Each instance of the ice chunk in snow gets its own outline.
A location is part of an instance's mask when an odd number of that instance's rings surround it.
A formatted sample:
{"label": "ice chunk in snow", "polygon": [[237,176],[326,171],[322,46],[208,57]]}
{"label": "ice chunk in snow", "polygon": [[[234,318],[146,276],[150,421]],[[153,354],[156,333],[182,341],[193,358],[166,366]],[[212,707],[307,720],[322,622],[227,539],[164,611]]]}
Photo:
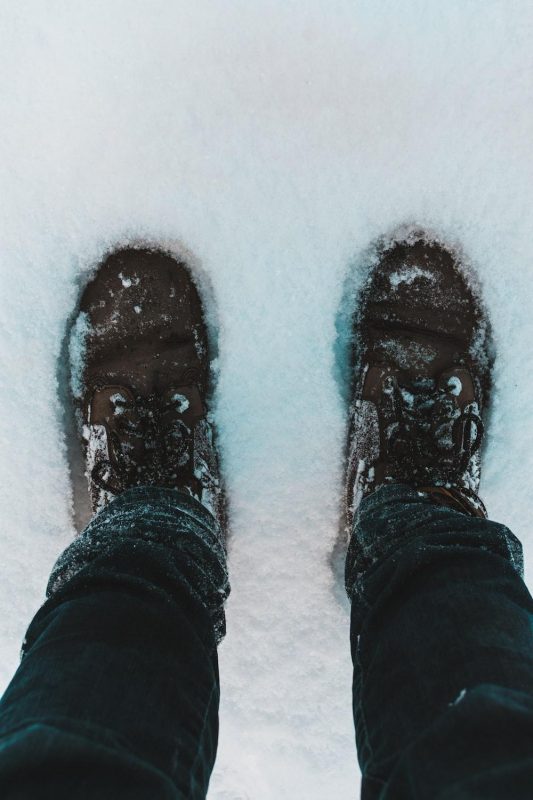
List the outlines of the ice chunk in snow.
{"label": "ice chunk in snow", "polygon": [[119,273],[119,277],[124,288],[129,288],[133,285],[137,286],[140,282],[140,278],[136,276],[132,278],[127,276],[124,276],[123,273]]}
{"label": "ice chunk in snow", "polygon": [[132,284],[132,279],[127,277],[124,277],[122,273],[119,273],[119,277],[121,281],[124,288],[130,288]]}

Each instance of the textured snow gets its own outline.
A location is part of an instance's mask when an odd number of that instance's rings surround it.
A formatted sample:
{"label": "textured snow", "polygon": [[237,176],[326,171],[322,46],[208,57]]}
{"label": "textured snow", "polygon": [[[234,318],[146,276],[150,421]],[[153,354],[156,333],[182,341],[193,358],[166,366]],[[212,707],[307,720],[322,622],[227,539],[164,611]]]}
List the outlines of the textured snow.
{"label": "textured snow", "polygon": [[526,0],[381,0],[226,0],[150,0],[30,0],[0,4],[1,174],[0,438],[3,444],[0,472],[2,580],[0,584],[0,678],[5,685],[15,667],[25,627],[41,600],[53,560],[74,534],[63,408],[66,355],[62,340],[81,285],[108,247],[130,241],[163,242],[187,258],[211,290],[210,310],[219,319],[217,411],[232,511],[231,575],[234,592],[228,606],[228,637],[221,649],[222,701],[219,757],[210,792],[210,800],[343,800],[355,796],[358,780],[351,717],[348,612],[338,571],[337,539],[345,420],[344,387],[338,381],[344,351],[336,341],[348,273],[361,282],[365,252],[373,239],[403,223],[418,222],[461,244],[479,273],[493,324],[498,356],[482,493],[493,518],[506,522],[525,542],[529,576],[533,565],[529,499],[533,459],[531,342],[533,338],[531,241],[533,6]]}
{"label": "textured snow", "polygon": [[83,393],[83,382],[82,378],[86,344],[86,337],[89,332],[90,326],[88,315],[84,312],[80,312],[76,317],[68,342],[68,351],[70,372],[69,379],[69,383],[72,393],[75,398],[81,398]]}

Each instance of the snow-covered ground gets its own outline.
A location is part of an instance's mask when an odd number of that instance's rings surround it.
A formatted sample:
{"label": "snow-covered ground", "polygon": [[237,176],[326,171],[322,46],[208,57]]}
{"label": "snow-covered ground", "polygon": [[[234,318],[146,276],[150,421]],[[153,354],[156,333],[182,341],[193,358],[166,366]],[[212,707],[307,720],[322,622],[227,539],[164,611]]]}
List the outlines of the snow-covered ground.
{"label": "snow-covered ground", "polygon": [[0,0],[0,278],[0,442],[1,559],[0,678],[4,686],[15,668],[25,626],[40,603],[53,559],[74,534],[71,492],[59,389],[64,331],[84,276],[102,252],[124,239],[178,240],[212,281],[220,321],[218,410],[232,510],[232,596],[228,608],[228,637],[221,649],[222,691],[220,752],[210,792],[210,800],[345,800],[354,796],[359,782],[351,722],[348,611],[331,559],[338,528],[345,410],[335,375],[336,322],[346,275],[359,266],[362,252],[375,237],[404,222],[418,221],[461,243],[480,273],[493,322],[497,348],[496,387],[482,490],[492,516],[510,525],[525,542],[530,578],[533,570],[530,494],[533,454],[532,194],[533,6],[528,0],[80,0]]}

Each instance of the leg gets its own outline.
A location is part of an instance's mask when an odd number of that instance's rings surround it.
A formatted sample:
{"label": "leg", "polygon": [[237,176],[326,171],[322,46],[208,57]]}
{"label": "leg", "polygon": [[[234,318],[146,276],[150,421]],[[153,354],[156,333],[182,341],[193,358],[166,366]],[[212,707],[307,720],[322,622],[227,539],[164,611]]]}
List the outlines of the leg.
{"label": "leg", "polygon": [[108,256],[85,289],[71,337],[71,386],[95,517],[84,532],[59,559],[50,580],[47,601],[28,630],[22,663],[0,704],[0,793],[3,798],[149,799],[156,798],[204,799],[217,747],[219,686],[216,647],[224,632],[223,603],[229,591],[226,568],[224,500],[209,404],[211,384],[209,340],[200,296],[186,266],[165,253],[131,247]]}
{"label": "leg", "polygon": [[365,800],[474,800],[530,798],[533,784],[533,602],[521,578],[522,558],[520,544],[505,527],[489,521],[478,494],[484,419],[491,381],[490,327],[481,304],[455,254],[422,233],[410,231],[405,240],[385,244],[361,296],[354,333],[356,342],[354,397],[351,410],[346,513],[352,529],[346,572],[347,589],[352,601],[352,652],[354,667],[354,717]]}
{"label": "leg", "polygon": [[405,486],[393,485],[382,488],[363,501],[358,515],[356,537],[376,543],[385,538],[389,545],[376,564],[363,576],[357,573],[357,564],[349,560],[347,576],[353,601],[351,638],[354,667],[354,715],[359,756],[363,775],[363,798],[401,799],[454,798],[497,800],[530,798],[533,781],[533,601],[519,574],[521,555],[519,543],[504,526],[432,504],[427,496]]}
{"label": "leg", "polygon": [[224,562],[214,518],[194,499],[171,489],[131,488],[102,511],[60,559],[49,584],[49,598],[28,629],[22,662],[0,704],[0,793],[3,798],[148,798],[205,798],[217,747],[219,687],[215,632],[223,627],[222,599],[228,590]]}

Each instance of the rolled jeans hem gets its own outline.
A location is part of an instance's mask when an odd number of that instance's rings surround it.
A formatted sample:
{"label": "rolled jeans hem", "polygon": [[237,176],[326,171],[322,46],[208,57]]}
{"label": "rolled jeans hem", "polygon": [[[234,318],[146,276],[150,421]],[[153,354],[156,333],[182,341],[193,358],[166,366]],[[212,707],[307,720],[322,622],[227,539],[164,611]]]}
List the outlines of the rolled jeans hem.
{"label": "rolled jeans hem", "polygon": [[521,543],[506,526],[489,520],[471,517],[456,510],[442,505],[436,506],[425,492],[404,484],[386,484],[362,500],[356,515],[346,558],[345,587],[350,600],[359,604],[362,608],[372,602],[366,590],[368,578],[376,572],[384,562],[413,540],[426,537],[428,542],[435,544],[440,536],[446,536],[452,528],[456,537],[459,533],[472,547],[478,545],[506,559],[519,576],[523,578],[523,553]]}
{"label": "rolled jeans hem", "polygon": [[186,585],[189,592],[199,600],[211,617],[217,643],[225,636],[225,622],[224,603],[230,592],[225,546],[222,532],[217,521],[197,499],[183,492],[163,487],[141,486],[129,489],[117,497],[94,517],[86,528],[59,557],[53,568],[47,587],[47,598],[59,600],[65,592],[80,588],[86,576],[94,572],[98,565],[122,549],[134,547],[140,543],[162,548],[180,579],[180,583]]}

